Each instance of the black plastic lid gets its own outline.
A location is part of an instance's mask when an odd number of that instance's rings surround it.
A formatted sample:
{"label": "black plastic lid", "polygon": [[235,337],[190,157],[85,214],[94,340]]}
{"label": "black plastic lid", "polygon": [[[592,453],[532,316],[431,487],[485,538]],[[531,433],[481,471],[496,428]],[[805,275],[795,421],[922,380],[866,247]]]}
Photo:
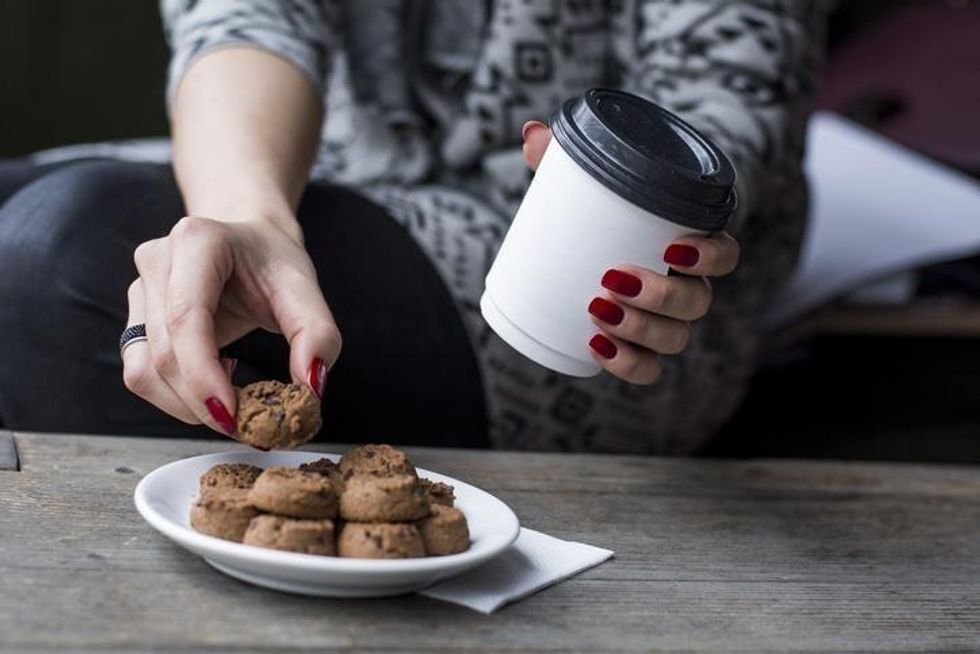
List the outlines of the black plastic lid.
{"label": "black plastic lid", "polygon": [[643,98],[617,90],[593,88],[582,96],[565,102],[561,110],[552,120],[552,131],[559,144],[580,166],[601,183],[625,199],[670,221],[699,230],[715,231],[723,228],[737,205],[734,168],[722,151],[691,126],[672,113]]}

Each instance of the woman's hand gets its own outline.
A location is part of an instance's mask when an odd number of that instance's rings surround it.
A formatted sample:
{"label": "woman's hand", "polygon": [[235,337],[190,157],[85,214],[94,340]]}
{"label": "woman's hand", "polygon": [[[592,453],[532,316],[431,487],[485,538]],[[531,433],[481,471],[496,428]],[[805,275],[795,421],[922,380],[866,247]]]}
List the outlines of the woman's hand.
{"label": "woman's hand", "polygon": [[124,381],[128,389],[186,423],[204,424],[232,436],[235,431],[236,394],[230,380],[230,369],[220,358],[217,350],[259,327],[285,335],[290,347],[290,372],[294,381],[308,384],[321,397],[327,371],[340,353],[341,337],[319,287],[314,267],[304,247],[298,227],[292,219],[277,222],[266,218],[230,223],[198,217],[186,217],[179,221],[168,236],[143,243],[134,251],[139,277],[129,288],[129,324],[146,323],[147,343],[135,343],[124,350]]}
{"label": "woman's hand", "polygon": [[[637,384],[650,384],[657,380],[662,370],[660,355],[678,354],[684,350],[690,337],[691,322],[706,316],[712,303],[712,290],[707,278],[726,275],[735,269],[739,256],[739,245],[727,232],[709,236],[691,236],[678,239],[663,252],[664,261],[684,276],[667,276],[639,266],[624,264],[609,270],[597,282],[607,292],[595,297],[587,308],[597,329],[589,343],[594,357],[603,368],[625,381]],[[551,138],[550,129],[543,123],[531,120],[523,129],[525,159],[532,169],[536,168]]]}

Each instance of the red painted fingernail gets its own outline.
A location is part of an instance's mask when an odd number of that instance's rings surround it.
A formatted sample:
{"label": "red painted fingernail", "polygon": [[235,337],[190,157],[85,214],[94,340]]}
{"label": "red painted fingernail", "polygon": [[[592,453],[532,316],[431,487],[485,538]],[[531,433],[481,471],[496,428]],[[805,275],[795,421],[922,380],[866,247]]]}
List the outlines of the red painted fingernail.
{"label": "red painted fingernail", "polygon": [[327,381],[327,369],[321,358],[317,357],[312,360],[309,372],[309,384],[311,388],[316,394],[319,399],[322,399]]}
{"label": "red painted fingernail", "polygon": [[609,360],[617,355],[617,348],[614,343],[602,334],[595,334],[589,342],[590,347],[601,356]]}
{"label": "red painted fingernail", "polygon": [[215,420],[224,432],[230,436],[234,435],[236,430],[236,425],[235,421],[223,403],[217,397],[211,396],[204,401],[205,405],[213,419]]}
{"label": "red painted fingernail", "polygon": [[665,252],[663,257],[665,262],[671,265],[676,265],[686,267],[694,266],[699,260],[699,252],[696,247],[682,244],[673,244],[668,247]]}
{"label": "red painted fingernail", "polygon": [[617,325],[621,323],[625,314],[623,309],[614,303],[600,297],[596,297],[590,303],[588,309],[589,313],[598,318],[598,319],[611,325]]}
{"label": "red painted fingernail", "polygon": [[642,283],[640,279],[633,275],[617,269],[609,269],[603,276],[601,282],[602,286],[615,292],[630,297],[634,297],[639,294],[642,287]]}

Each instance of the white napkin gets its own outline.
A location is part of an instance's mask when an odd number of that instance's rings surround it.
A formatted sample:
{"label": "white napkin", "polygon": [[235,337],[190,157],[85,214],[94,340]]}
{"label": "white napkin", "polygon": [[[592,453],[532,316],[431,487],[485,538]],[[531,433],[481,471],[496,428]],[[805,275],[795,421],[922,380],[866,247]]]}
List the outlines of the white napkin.
{"label": "white napkin", "polygon": [[507,551],[475,569],[436,584],[419,592],[425,596],[465,606],[488,615],[506,604],[526,597],[542,589],[560,582],[613,557],[613,551],[575,542],[561,540],[533,530],[521,528],[518,538]]}

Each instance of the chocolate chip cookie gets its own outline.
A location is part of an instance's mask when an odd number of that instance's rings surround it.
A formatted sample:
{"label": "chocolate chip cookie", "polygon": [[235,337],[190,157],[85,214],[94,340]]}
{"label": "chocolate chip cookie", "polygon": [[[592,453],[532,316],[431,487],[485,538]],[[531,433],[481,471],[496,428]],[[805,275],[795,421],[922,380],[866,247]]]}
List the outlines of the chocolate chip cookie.
{"label": "chocolate chip cookie", "polygon": [[276,381],[260,381],[238,389],[237,437],[240,441],[261,449],[267,450],[275,448],[292,447],[309,442],[321,428],[320,401],[307,385],[293,383],[287,384]]}
{"label": "chocolate chip cookie", "polygon": [[369,475],[357,475],[347,479],[340,500],[340,514],[344,519],[357,522],[392,522],[413,521],[427,516],[429,512],[428,495],[415,477],[405,474],[386,477],[377,477]]}
{"label": "chocolate chip cookie", "polygon": [[371,524],[352,522],[346,522],[340,532],[337,544],[337,552],[340,557],[386,559],[425,557],[425,549],[418,529],[413,524]]}
{"label": "chocolate chip cookie", "polygon": [[266,469],[256,480],[249,492],[249,499],[254,506],[266,512],[289,517],[315,519],[334,518],[337,514],[337,496],[329,479],[321,474],[282,466],[274,466]]}
{"label": "chocolate chip cookie", "polygon": [[251,520],[243,539],[244,544],[293,552],[331,556],[336,556],[334,523],[330,520],[303,520],[271,515],[260,515]]}

